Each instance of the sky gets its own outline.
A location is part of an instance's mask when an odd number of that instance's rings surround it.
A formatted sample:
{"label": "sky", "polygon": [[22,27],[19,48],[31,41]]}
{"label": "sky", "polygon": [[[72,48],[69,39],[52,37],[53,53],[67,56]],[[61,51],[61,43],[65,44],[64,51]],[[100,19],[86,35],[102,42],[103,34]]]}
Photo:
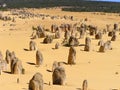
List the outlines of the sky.
{"label": "sky", "polygon": [[114,2],[120,2],[120,0],[90,0],[93,1],[103,1]]}

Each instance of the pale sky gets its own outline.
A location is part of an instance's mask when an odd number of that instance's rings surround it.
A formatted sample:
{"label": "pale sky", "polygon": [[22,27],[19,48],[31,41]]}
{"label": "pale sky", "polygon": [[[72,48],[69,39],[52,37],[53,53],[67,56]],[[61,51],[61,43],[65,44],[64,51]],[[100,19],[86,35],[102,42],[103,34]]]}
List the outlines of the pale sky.
{"label": "pale sky", "polygon": [[120,2],[120,0],[90,0],[93,1],[105,1],[116,2]]}
{"label": "pale sky", "polygon": [[101,1],[111,1],[120,2],[120,0],[98,0]]}

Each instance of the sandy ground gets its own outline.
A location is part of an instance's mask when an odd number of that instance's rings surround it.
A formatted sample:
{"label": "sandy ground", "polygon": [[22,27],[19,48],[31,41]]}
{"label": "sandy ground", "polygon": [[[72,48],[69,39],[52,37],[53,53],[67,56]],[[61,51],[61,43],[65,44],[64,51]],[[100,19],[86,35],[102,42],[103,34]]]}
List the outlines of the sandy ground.
{"label": "sandy ground", "polygon": [[[90,37],[93,38],[92,43],[92,51],[88,52],[83,51],[84,47],[80,46],[79,47],[75,47],[77,53],[76,60],[76,65],[71,66],[69,65],[62,65],[65,67],[67,78],[66,85],[62,86],[54,85],[48,85],[49,82],[53,83],[52,82],[52,73],[47,71],[52,69],[52,64],[54,61],[58,61],[67,62],[68,57],[69,47],[60,46],[60,49],[56,50],[53,49],[56,42],[62,42],[63,38],[59,39],[55,39],[52,44],[42,44],[43,39],[37,39],[33,40],[37,43],[38,48],[40,49],[42,53],[44,58],[44,62],[42,66],[38,67],[34,65],[28,64],[29,62],[31,63],[35,63],[35,51],[26,51],[23,49],[28,49],[29,47],[30,36],[32,32],[32,26],[43,25],[46,27],[44,28],[50,28],[50,25],[53,23],[59,24],[64,23],[74,23],[79,21],[87,17],[88,18],[88,22],[86,23],[97,25],[99,29],[104,29],[106,24],[112,24],[116,22],[118,23],[120,21],[120,17],[116,14],[109,14],[109,13],[105,15],[89,13],[83,12],[85,13],[79,12],[67,12],[61,11],[58,9],[47,9],[49,10],[43,9],[36,9],[32,10],[31,9],[27,10],[30,11],[34,13],[41,13],[51,15],[57,15],[61,16],[66,15],[71,15],[73,16],[77,19],[73,21],[67,20],[54,20],[48,19],[42,20],[37,18],[23,19],[16,18],[16,22],[14,23],[10,21],[1,21],[0,19],[0,49],[5,59],[5,52],[8,48],[11,51],[15,51],[17,57],[21,60],[22,60],[23,67],[25,68],[25,75],[14,75],[7,73],[2,73],[2,75],[0,75],[0,90],[28,90],[28,85],[29,81],[36,72],[39,72],[43,74],[44,83],[44,90],[78,90],[82,87],[82,83],[85,78],[88,82],[88,90],[110,90],[114,89],[116,90],[120,90],[120,55],[120,36],[118,32],[117,35],[118,33],[117,41],[113,42],[112,43],[113,50],[108,51],[105,53],[101,53],[97,52],[99,48],[97,45],[98,40],[94,40],[94,37]],[[108,38],[106,34],[104,37],[104,41],[111,39],[109,38]],[[84,44],[84,39],[78,39],[80,40],[80,44]],[[21,79],[19,84],[17,84],[17,78]],[[8,70],[6,71],[10,72],[10,69],[8,64]],[[15,26],[10,26],[10,24],[15,24]],[[118,72],[118,74],[114,73]]]}

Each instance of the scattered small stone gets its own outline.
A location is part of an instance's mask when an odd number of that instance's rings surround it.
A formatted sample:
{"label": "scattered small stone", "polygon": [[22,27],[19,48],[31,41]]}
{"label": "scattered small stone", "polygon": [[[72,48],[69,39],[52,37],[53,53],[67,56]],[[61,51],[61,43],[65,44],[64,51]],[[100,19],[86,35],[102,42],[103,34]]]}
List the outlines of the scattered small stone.
{"label": "scattered small stone", "polygon": [[17,78],[17,83],[19,83],[19,78]]}
{"label": "scattered small stone", "polygon": [[25,74],[25,69],[23,67],[22,72],[22,74]]}
{"label": "scattered small stone", "polygon": [[88,63],[90,64],[92,62],[89,61]]}
{"label": "scattered small stone", "polygon": [[49,85],[51,85],[51,82],[49,80]]}
{"label": "scattered small stone", "polygon": [[113,90],[119,90],[117,89],[110,89]]}
{"label": "scattered small stone", "polygon": [[120,73],[116,72],[114,73],[117,75]]}
{"label": "scattered small stone", "polygon": [[2,75],[2,70],[0,70],[0,75]]}
{"label": "scattered small stone", "polygon": [[87,80],[84,80],[82,86],[82,90],[87,90],[88,86],[88,84]]}

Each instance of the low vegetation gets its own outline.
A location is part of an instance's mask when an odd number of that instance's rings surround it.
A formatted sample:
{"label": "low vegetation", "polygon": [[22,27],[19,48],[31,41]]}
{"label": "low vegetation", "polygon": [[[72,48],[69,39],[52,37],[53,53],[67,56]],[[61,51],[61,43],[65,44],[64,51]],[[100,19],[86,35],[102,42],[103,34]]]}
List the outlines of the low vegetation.
{"label": "low vegetation", "polygon": [[[69,11],[84,12],[104,12],[119,13],[120,11],[120,3],[103,2],[93,1],[95,2],[91,1],[77,0],[1,0],[1,3],[5,3],[7,4],[7,8],[26,8],[24,7],[29,8],[42,8],[57,7],[62,6],[66,6],[68,7],[64,7],[61,9],[65,11]],[[7,10],[4,8],[2,8],[2,10]]]}

